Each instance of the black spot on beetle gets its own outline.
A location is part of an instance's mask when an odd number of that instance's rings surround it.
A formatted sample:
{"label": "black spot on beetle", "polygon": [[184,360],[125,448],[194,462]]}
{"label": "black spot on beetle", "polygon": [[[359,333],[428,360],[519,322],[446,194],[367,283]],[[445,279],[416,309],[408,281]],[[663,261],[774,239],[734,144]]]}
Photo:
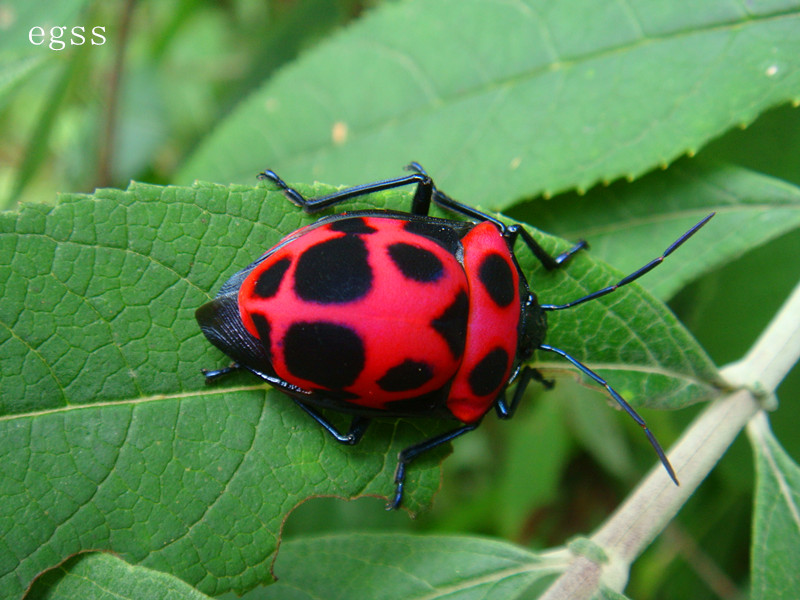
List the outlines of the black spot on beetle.
{"label": "black spot on beetle", "polygon": [[460,249],[461,245],[460,241],[461,235],[457,230],[445,224],[423,220],[410,220],[405,223],[404,228],[408,232],[425,237],[434,241],[442,246],[451,254],[456,255]]}
{"label": "black spot on beetle", "polygon": [[296,322],[290,326],[283,340],[284,356],[287,367],[293,375],[312,382],[324,389],[337,390],[353,384],[365,366],[365,352],[363,343],[358,334],[349,327],[327,322]]}
{"label": "black spot on beetle", "polygon": [[463,354],[466,340],[469,305],[468,298],[466,292],[462,290],[456,296],[453,302],[445,309],[443,313],[434,319],[431,323],[431,327],[444,338],[455,360],[459,360]]}
{"label": "black spot on beetle", "polygon": [[265,351],[268,360],[271,356],[270,352],[271,344],[271,327],[267,318],[260,313],[254,312],[250,315],[257,332],[259,340]]}
{"label": "black spot on beetle", "polygon": [[291,261],[287,258],[283,258],[274,263],[260,274],[256,282],[254,289],[255,295],[261,298],[271,298],[277,293],[284,276],[290,265]]}
{"label": "black spot on beetle", "polygon": [[302,300],[324,304],[353,302],[367,294],[372,284],[372,273],[368,260],[368,251],[362,239],[357,236],[348,235],[335,238],[313,245],[299,256],[295,273],[295,291]]}
{"label": "black spot on beetle", "polygon": [[390,258],[406,278],[421,282],[434,282],[443,275],[444,269],[442,262],[436,255],[428,250],[409,244],[400,242],[392,244],[388,247]]}
{"label": "black spot on beetle", "polygon": [[393,392],[409,391],[421,387],[433,378],[434,373],[432,367],[428,364],[424,362],[407,359],[401,363],[388,369],[386,373],[376,382],[384,391]]}
{"label": "black spot on beetle", "polygon": [[479,268],[479,278],[490,297],[499,307],[507,307],[513,300],[515,296],[515,291],[512,271],[508,263],[500,254],[494,253],[490,253],[484,257]]}
{"label": "black spot on beetle", "polygon": [[503,348],[496,347],[485,355],[473,369],[469,376],[468,381],[472,393],[477,396],[484,396],[498,390],[504,382],[504,377],[509,361],[509,355]]}
{"label": "black spot on beetle", "polygon": [[375,233],[377,230],[366,223],[364,219],[360,217],[353,217],[349,218],[344,218],[334,221],[328,226],[331,231],[341,232],[351,234],[368,234]]}

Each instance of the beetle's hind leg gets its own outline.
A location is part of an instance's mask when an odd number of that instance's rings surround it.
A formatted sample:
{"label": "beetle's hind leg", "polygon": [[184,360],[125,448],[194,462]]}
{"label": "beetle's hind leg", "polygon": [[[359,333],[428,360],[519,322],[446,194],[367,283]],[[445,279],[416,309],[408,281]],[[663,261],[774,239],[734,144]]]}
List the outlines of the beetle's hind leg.
{"label": "beetle's hind leg", "polygon": [[395,473],[394,479],[396,486],[395,494],[391,502],[387,503],[386,510],[394,510],[398,509],[402,501],[407,465],[420,455],[475,429],[481,422],[468,424],[404,449],[398,454],[398,464]]}

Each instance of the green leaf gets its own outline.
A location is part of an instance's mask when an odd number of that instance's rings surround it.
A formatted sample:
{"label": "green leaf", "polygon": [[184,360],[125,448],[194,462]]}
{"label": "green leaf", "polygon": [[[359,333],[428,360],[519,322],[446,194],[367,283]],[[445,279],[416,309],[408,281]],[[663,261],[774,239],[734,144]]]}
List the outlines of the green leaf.
{"label": "green leaf", "polygon": [[598,182],[636,176],[698,148],[727,129],[753,121],[763,110],[800,97],[800,47],[798,2],[741,4],[729,1],[697,4],[688,0],[656,4],[642,0],[624,3],[584,1],[495,3],[484,0],[421,0],[383,5],[352,26],[315,47],[257,91],[214,131],[179,173],[179,183],[198,178],[245,182],[266,165],[279,171],[287,181],[314,180],[353,184],[393,175],[410,160],[421,160],[446,192],[468,203],[503,209],[521,197],[573,188],[585,189]]}
{"label": "green leaf", "polygon": [[140,566],[132,566],[119,558],[107,553],[91,553],[72,558],[38,579],[27,596],[32,600],[88,600],[208,600],[209,596],[201,593],[177,578]]}
{"label": "green leaf", "polygon": [[679,161],[667,170],[653,173],[633,183],[619,183],[593,190],[585,196],[570,193],[553,201],[535,200],[516,207],[512,214],[544,230],[572,240],[585,239],[589,241],[592,255],[603,259],[624,272],[631,272],[662,252],[684,231],[712,211],[718,212],[711,222],[651,275],[639,280],[643,286],[660,298],[669,298],[688,282],[703,272],[730,262],[748,251],[800,226],[800,189],[787,183],[740,167],[695,159]]}
{"label": "green leaf", "polygon": [[[209,594],[246,590],[271,578],[269,568],[286,514],[305,498],[321,495],[350,496],[390,494],[397,451],[453,425],[419,420],[377,423],[356,448],[336,444],[285,397],[245,374],[214,386],[205,386],[199,368],[221,366],[227,360],[201,335],[193,314],[228,278],[288,232],[315,220],[265,188],[200,184],[187,188],[132,184],[128,190],[99,190],[93,195],[63,195],[54,207],[24,204],[19,213],[0,214],[0,291],[2,295],[0,405],[0,586],[18,596],[37,574],[84,550],[110,550],[130,562],[171,573]],[[628,286],[614,295],[551,319],[550,341],[572,352],[607,374],[631,401],[675,408],[714,394],[717,371],[665,307],[636,286]],[[519,260],[545,300],[560,301],[606,284],[618,276],[584,253],[558,273],[546,273],[524,249]],[[441,450],[416,461],[407,481],[405,505],[414,512],[427,505],[438,484]],[[410,193],[382,193],[352,207],[408,207]],[[552,250],[567,246],[565,242],[542,235],[541,242]],[[546,369],[575,371],[563,362],[538,364]],[[332,188],[303,186],[299,191],[314,196]]]}
{"label": "green leaf", "polygon": [[800,562],[800,468],[784,450],[772,434],[766,415],[760,414],[748,427],[748,433],[755,453],[757,481],[753,521],[753,542],[751,548],[751,596],[754,600],[795,598],[800,587],[800,577],[797,567]]}
{"label": "green leaf", "polygon": [[566,566],[570,555],[535,553],[503,542],[464,536],[416,536],[400,534],[343,534],[286,541],[274,568],[279,581],[265,591],[265,598],[298,600],[324,597],[332,600],[350,598],[381,598],[386,600],[414,598],[446,598],[454,600],[481,599],[485,600],[530,597],[526,592],[534,585],[548,579]]}
{"label": "green leaf", "polygon": [[[0,407],[0,587],[17,597],[37,574],[81,550],[111,550],[131,562],[170,572],[208,593],[245,590],[271,578],[269,568],[285,514],[305,498],[317,495],[387,495],[393,491],[392,477],[398,451],[447,426],[423,421],[377,424],[358,447],[343,447],[331,440],[284,396],[249,377],[235,377],[220,386],[205,386],[199,369],[224,364],[226,359],[202,337],[193,314],[228,277],[281,237],[278,226],[291,230],[310,220],[278,194],[252,188],[198,185],[190,189],[135,185],[126,191],[101,190],[92,196],[62,196],[56,206],[24,205],[19,214],[0,213],[0,292],[3,298],[0,337]],[[417,512],[438,487],[441,451],[420,460],[409,473],[405,506]]]}

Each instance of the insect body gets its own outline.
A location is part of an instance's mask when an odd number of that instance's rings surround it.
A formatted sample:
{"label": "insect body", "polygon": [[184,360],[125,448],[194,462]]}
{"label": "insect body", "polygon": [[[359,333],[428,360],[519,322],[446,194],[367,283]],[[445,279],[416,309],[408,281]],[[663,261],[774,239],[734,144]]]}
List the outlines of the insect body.
{"label": "insect body", "polygon": [[[310,213],[358,196],[407,185],[417,185],[410,213],[376,210],[335,214],[291,233],[253,263],[230,278],[212,301],[197,309],[197,320],[208,339],[235,361],[231,368],[204,372],[209,381],[236,368],[245,368],[284,392],[341,443],[357,444],[372,417],[444,417],[461,422],[458,427],[401,451],[395,476],[396,491],[387,508],[400,507],[407,464],[420,454],[475,429],[492,406],[501,418],[511,417],[531,378],[550,386],[535,369],[523,365],[537,349],[558,353],[607,390],[642,427],[672,479],[678,481],[663,451],[642,419],[601,377],[563,351],[545,344],[546,312],[568,308],[609,293],[647,273],[706,223],[711,214],[678,239],[663,255],[617,283],[564,305],[540,304],[515,260],[514,243],[519,237],[548,270],[557,268],[587,244],[581,242],[557,257],[550,257],[521,225],[508,226],[441,193],[420,166],[412,162],[410,175],[346,189],[321,198],[306,199],[269,170],[259,176],[276,183],[290,200]],[[354,415],[348,433],[340,433],[319,410],[329,409]],[[427,216],[432,202],[471,220],[441,219]],[[511,401],[506,402],[505,389],[517,381]]]}

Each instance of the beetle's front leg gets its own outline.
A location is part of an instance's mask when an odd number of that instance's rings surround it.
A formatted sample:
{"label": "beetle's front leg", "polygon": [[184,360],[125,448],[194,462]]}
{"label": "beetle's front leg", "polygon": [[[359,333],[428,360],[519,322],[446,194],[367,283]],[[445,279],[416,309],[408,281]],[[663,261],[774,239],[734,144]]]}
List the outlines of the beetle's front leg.
{"label": "beetle's front leg", "polygon": [[434,191],[433,183],[430,177],[423,172],[415,172],[410,175],[392,179],[378,181],[343,189],[328,195],[316,198],[306,198],[296,190],[290,187],[273,170],[266,170],[257,176],[262,180],[268,180],[279,186],[286,197],[293,203],[308,213],[313,213],[348,200],[382,191],[416,184],[417,186],[412,203],[412,214],[427,215]]}

